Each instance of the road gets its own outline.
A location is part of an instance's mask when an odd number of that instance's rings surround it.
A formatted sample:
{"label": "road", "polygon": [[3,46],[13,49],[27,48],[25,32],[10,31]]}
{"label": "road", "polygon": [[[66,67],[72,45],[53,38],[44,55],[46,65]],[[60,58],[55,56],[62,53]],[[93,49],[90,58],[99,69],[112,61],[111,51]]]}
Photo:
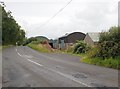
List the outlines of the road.
{"label": "road", "polygon": [[0,88],[2,88],[2,49],[0,49]]}
{"label": "road", "polygon": [[88,64],[82,63],[79,62],[80,58],[80,57],[67,54],[49,53],[40,53],[28,47],[24,46],[18,46],[16,47],[12,47],[4,49],[2,55],[2,65],[3,63],[2,69],[2,73],[3,77],[2,86],[5,87],[118,87],[118,71],[114,69],[106,68]]}

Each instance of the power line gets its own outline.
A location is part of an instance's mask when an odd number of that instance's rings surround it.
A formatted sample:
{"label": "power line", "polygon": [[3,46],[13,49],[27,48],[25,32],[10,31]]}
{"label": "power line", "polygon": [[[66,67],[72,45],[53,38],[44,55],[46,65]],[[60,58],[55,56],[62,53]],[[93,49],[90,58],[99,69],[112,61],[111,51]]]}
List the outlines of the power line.
{"label": "power line", "polygon": [[63,7],[55,14],[48,20],[42,25],[44,25],[48,23],[54,18],[67,7],[72,1],[73,0],[71,0]]}

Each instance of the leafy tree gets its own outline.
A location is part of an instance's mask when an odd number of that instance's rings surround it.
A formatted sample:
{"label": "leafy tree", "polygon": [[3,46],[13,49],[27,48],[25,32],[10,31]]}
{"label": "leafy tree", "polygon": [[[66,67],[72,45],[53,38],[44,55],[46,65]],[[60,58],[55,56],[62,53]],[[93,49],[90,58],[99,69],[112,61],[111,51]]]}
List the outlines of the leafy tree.
{"label": "leafy tree", "polygon": [[22,29],[21,28],[17,22],[15,20],[11,14],[11,11],[6,12],[4,3],[1,3],[0,6],[2,9],[2,13],[1,11],[2,15],[2,44],[5,45],[10,45],[8,44],[15,45],[17,41],[18,44],[22,44],[24,39],[25,39],[25,31]]}
{"label": "leafy tree", "polygon": [[0,5],[0,45],[2,45],[2,7]]}

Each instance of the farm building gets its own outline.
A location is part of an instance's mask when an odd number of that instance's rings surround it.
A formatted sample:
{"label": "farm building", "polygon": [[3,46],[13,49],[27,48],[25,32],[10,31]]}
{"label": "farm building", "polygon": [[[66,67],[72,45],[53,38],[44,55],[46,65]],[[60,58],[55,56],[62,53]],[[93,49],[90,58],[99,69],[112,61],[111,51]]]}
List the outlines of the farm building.
{"label": "farm building", "polygon": [[76,43],[77,40],[84,40],[85,36],[85,34],[81,32],[75,32],[73,33],[67,34],[61,37],[60,37],[57,39],[49,41],[49,45],[50,44],[52,48],[59,49],[67,49],[69,45],[70,46],[74,44],[75,43]]}
{"label": "farm building", "polygon": [[87,33],[85,37],[84,42],[91,46],[93,46],[98,43],[100,35],[100,33],[96,32],[92,33]]}
{"label": "farm building", "polygon": [[69,47],[67,46],[70,46],[74,44],[74,42],[75,44],[77,40],[84,40],[85,36],[85,34],[81,32],[72,32],[74,33],[66,34],[66,35],[59,38],[58,37],[59,49],[65,49]]}
{"label": "farm building", "polygon": [[59,48],[58,39],[52,40],[53,39],[49,40],[49,44],[52,48],[56,49]]}

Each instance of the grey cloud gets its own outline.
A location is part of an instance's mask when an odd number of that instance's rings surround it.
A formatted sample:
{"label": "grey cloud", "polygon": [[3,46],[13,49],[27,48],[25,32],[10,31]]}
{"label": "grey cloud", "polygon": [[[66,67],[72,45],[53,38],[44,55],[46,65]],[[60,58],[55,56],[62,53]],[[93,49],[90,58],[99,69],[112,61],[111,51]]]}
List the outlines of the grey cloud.
{"label": "grey cloud", "polygon": [[[41,27],[43,23],[48,19],[52,17],[60,8],[66,4],[67,0],[40,0],[40,2],[19,2],[21,3],[15,2],[11,2],[7,3],[7,7],[12,11],[14,16],[15,16],[17,21],[25,28],[28,37],[40,35],[44,35],[48,37],[49,38],[56,38],[65,34],[66,33],[70,33],[76,31],[85,32],[83,33],[90,32],[99,32],[105,29],[107,29],[111,27],[112,26],[117,25],[118,20],[117,19],[117,1],[113,0],[104,2],[98,2],[102,0],[100,0],[92,2],[86,2],[90,0],[85,0],[87,1],[83,2],[80,0],[73,0],[73,2],[64,10],[60,13],[53,19],[49,23],[42,27]],[[48,18],[44,20],[43,21],[43,22],[39,22],[39,20],[34,19],[35,18],[33,17],[38,17]],[[33,21],[29,19],[29,18],[33,18]],[[62,22],[59,22],[59,18],[60,20]],[[16,18],[19,17],[21,18]],[[58,23],[57,21],[58,18]],[[36,21],[35,23],[33,22]],[[28,18],[26,18],[27,16]]]}
{"label": "grey cloud", "polygon": [[106,14],[109,13],[108,9],[109,11],[108,3],[87,3],[87,6],[84,11],[80,12],[76,14],[76,19],[81,20],[83,20],[87,22],[92,25],[97,25],[97,26],[101,24],[101,23],[105,21],[103,20],[106,20]]}

